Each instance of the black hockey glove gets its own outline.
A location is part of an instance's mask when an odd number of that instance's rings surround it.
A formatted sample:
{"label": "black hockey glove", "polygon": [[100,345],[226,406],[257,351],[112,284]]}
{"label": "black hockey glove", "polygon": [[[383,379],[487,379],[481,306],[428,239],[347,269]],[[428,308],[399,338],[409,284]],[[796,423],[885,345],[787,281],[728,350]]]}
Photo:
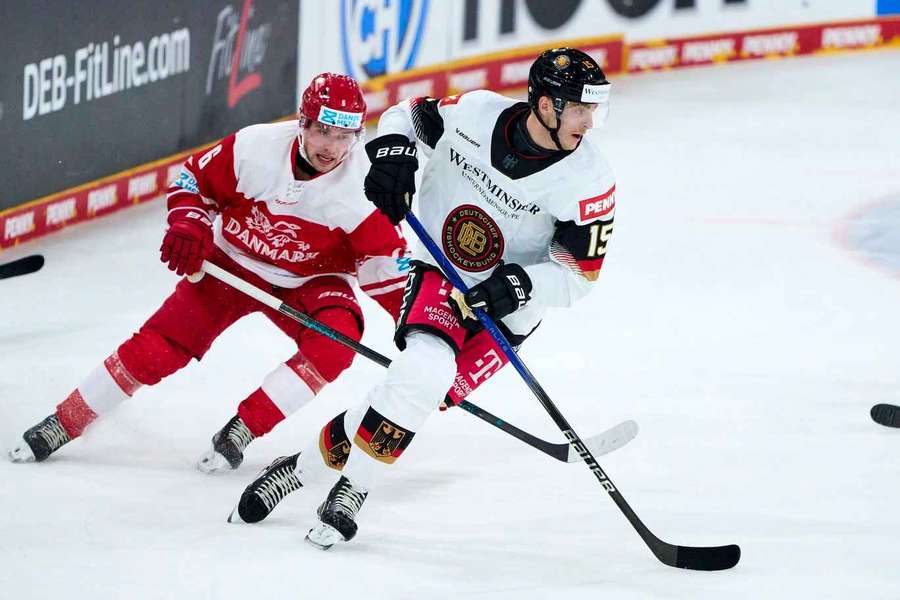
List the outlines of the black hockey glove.
{"label": "black hockey glove", "polygon": [[532,288],[532,283],[526,271],[520,265],[512,263],[508,264],[501,263],[488,278],[471,288],[464,296],[466,304],[473,309],[479,308],[485,310],[492,319],[501,319],[524,306],[529,301]]}
{"label": "black hockey glove", "polygon": [[365,148],[371,162],[371,167],[364,181],[365,196],[378,207],[395,226],[402,221],[409,210],[415,190],[414,175],[418,167],[415,143],[410,141],[406,136],[399,134],[389,134],[377,138],[366,144]]}

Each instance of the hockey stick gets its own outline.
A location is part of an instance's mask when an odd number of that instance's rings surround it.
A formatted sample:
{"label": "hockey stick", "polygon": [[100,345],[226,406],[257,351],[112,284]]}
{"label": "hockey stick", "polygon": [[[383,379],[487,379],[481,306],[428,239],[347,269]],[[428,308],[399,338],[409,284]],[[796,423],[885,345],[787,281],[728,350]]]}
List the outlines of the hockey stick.
{"label": "hockey stick", "polygon": [[877,423],[889,427],[900,428],[900,407],[892,404],[876,404],[871,408],[870,413],[871,418]]}
{"label": "hockey stick", "polygon": [[[582,456],[594,475],[657,558],[666,565],[688,569],[709,571],[729,569],[735,566],[740,558],[740,548],[736,545],[709,547],[694,547],[673,545],[659,539],[642,522],[597,462],[592,452],[575,432],[499,330],[491,318],[482,309],[476,309],[475,313],[533,392],[541,404],[577,452]],[[453,285],[465,294],[469,290],[456,271],[413,213],[409,211],[406,216],[406,220]]]}
{"label": "hockey stick", "polygon": [[41,255],[31,255],[5,263],[0,264],[0,279],[33,273],[41,269],[44,264],[44,257]]}
{"label": "hockey stick", "polygon": [[[203,261],[202,270],[210,275],[309,328],[349,348],[386,368],[391,362],[387,357],[325,325],[288,305],[277,298],[209,261]],[[464,399],[459,405],[463,409],[529,445],[562,462],[578,462],[583,459],[578,453],[572,452],[569,444],[548,442],[518,428]],[[585,443],[597,454],[605,454],[622,447],[637,435],[638,428],[634,421],[629,420],[621,423],[604,432],[587,439]]]}

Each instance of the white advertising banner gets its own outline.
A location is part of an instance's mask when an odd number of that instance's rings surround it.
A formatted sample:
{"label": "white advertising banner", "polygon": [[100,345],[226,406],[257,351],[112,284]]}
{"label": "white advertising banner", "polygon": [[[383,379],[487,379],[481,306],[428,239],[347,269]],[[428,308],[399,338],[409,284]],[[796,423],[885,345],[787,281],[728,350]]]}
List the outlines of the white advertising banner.
{"label": "white advertising banner", "polygon": [[876,0],[470,0],[450,0],[454,8],[451,53],[454,58],[476,55],[528,44],[612,34],[623,34],[627,43],[663,38],[691,36],[740,30],[747,30],[821,22],[871,18],[875,15]]}
{"label": "white advertising banner", "polygon": [[301,27],[299,79],[303,83],[322,70],[333,70],[350,74],[362,81],[436,64],[539,43],[623,34],[626,43],[643,42],[659,38],[695,36],[733,31],[872,18],[876,13],[876,0],[326,0],[307,0],[301,3]]}
{"label": "white advertising banner", "polygon": [[483,87],[498,90],[517,90],[525,86],[528,67],[538,51],[556,43],[575,45],[592,54],[608,73],[649,71],[757,59],[900,45],[900,18],[877,18],[886,0],[330,0],[326,2],[308,0],[301,5],[300,82],[305,82],[322,70],[348,73],[364,84],[371,118],[402,98],[417,95],[441,96]]}

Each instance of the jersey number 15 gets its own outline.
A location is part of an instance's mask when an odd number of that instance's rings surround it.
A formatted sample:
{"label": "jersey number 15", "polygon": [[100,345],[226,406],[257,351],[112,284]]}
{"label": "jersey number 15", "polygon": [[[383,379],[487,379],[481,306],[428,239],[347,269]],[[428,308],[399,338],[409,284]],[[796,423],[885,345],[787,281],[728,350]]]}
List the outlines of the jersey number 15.
{"label": "jersey number 15", "polygon": [[606,224],[596,223],[590,226],[590,236],[587,255],[588,258],[598,258],[605,255],[607,243],[611,235],[613,228],[612,224]]}

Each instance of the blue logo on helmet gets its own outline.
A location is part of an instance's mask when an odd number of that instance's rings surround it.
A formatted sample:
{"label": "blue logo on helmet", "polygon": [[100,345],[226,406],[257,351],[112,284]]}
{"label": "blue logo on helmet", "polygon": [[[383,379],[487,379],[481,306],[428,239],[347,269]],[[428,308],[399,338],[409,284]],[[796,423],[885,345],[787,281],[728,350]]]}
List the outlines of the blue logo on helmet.
{"label": "blue logo on helmet", "polygon": [[362,128],[362,121],[363,113],[352,113],[329,108],[325,106],[321,106],[317,121],[321,123],[341,128],[356,130]]}
{"label": "blue logo on helmet", "polygon": [[341,0],[342,48],[345,68],[348,74],[360,81],[411,68],[414,64],[420,47],[428,10],[428,0]]}

